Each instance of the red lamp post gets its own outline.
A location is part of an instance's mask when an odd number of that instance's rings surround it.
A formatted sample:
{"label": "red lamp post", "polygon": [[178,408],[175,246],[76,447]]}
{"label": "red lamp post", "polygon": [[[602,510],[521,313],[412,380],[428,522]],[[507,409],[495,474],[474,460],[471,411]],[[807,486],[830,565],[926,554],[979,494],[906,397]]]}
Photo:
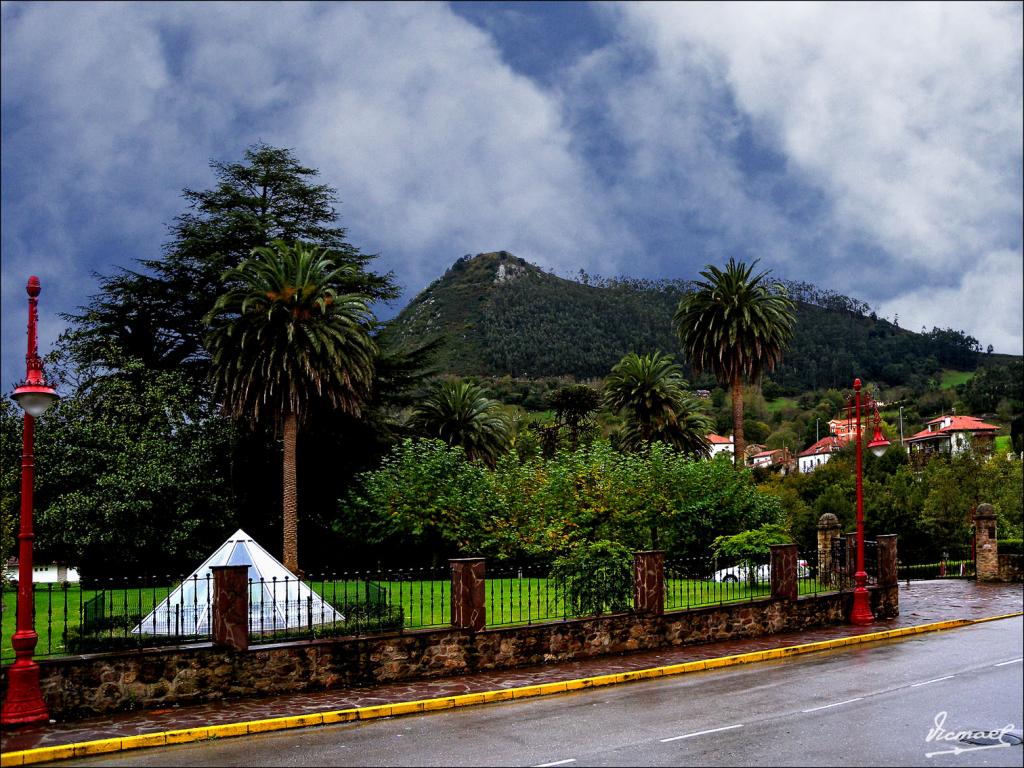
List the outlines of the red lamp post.
{"label": "red lamp post", "polygon": [[856,423],[855,433],[856,447],[856,518],[857,540],[857,569],[855,575],[855,586],[852,610],[850,616],[850,623],[857,625],[871,624],[874,620],[866,587],[867,578],[864,561],[864,536],[863,513],[861,414],[861,400],[860,395],[861,381],[858,377],[854,382]]}
{"label": "red lamp post", "polygon": [[8,673],[7,693],[0,710],[0,724],[7,726],[48,721],[49,716],[41,693],[39,665],[32,659],[38,638],[33,625],[34,606],[32,544],[34,537],[32,525],[33,508],[34,462],[33,456],[35,419],[49,408],[59,397],[54,388],[46,383],[37,349],[37,302],[41,287],[37,277],[31,276],[26,287],[29,299],[27,370],[25,381],[16,387],[11,396],[25,412],[24,418],[19,545],[19,576],[16,627],[12,642],[16,657]]}

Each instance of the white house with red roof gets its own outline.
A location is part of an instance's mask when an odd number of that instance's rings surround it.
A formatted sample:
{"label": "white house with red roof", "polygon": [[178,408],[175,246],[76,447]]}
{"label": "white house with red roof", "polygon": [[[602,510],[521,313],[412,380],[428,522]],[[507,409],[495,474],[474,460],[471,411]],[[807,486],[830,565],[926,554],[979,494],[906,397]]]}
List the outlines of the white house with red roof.
{"label": "white house with red roof", "polygon": [[797,460],[799,473],[810,473],[830,459],[832,454],[839,452],[844,442],[832,434],[819,440],[798,455]]}
{"label": "white house with red roof", "polygon": [[928,455],[934,453],[942,453],[954,456],[971,451],[991,451],[997,427],[970,416],[944,415],[926,422],[926,428],[904,440],[907,451],[912,455]]}
{"label": "white house with red roof", "polygon": [[707,438],[710,444],[711,448],[710,458],[714,458],[721,453],[727,453],[730,457],[734,456],[734,440],[732,435],[725,437],[715,434],[708,434]]}

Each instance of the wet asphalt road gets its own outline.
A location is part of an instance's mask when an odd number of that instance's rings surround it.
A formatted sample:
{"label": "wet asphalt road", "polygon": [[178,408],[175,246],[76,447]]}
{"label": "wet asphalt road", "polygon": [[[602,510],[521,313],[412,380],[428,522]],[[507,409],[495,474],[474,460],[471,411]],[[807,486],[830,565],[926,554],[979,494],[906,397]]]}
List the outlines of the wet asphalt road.
{"label": "wet asphalt road", "polygon": [[939,633],[795,658],[523,701],[152,749],[60,762],[67,766],[304,766],[645,765],[909,765],[960,766],[1024,764],[1024,747],[1014,746],[952,752],[973,745],[934,737],[955,731],[1007,729],[1020,737],[1024,714],[1024,622],[1018,617]]}

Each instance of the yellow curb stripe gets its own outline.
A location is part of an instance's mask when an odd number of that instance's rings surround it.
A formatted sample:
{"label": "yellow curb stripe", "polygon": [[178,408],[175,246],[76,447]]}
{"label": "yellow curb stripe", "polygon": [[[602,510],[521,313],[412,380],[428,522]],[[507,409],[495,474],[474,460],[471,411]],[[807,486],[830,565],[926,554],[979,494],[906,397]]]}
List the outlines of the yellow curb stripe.
{"label": "yellow curb stripe", "polygon": [[200,727],[198,728],[183,729],[171,731],[165,733],[167,744],[188,743],[209,738],[209,727]]}
{"label": "yellow curb stripe", "polygon": [[1024,610],[1003,615],[973,619],[955,619],[753,652],[553,683],[548,683],[431,699],[347,709],[321,713],[274,718],[240,723],[177,730],[4,753],[0,754],[0,768],[156,746],[169,745],[325,724],[333,724],[409,714],[568,692],[638,680],[672,676],[754,662],[787,658],[796,655],[956,628],[1023,616]]}
{"label": "yellow curb stripe", "polygon": [[211,738],[223,738],[246,735],[248,732],[248,723],[244,723],[228,724],[208,727],[208,736]]}
{"label": "yellow curb stripe", "polygon": [[[353,721],[358,719],[358,713],[356,709],[348,709],[329,712],[323,714],[323,724],[334,724]],[[413,702],[416,703],[423,703],[421,702]]]}

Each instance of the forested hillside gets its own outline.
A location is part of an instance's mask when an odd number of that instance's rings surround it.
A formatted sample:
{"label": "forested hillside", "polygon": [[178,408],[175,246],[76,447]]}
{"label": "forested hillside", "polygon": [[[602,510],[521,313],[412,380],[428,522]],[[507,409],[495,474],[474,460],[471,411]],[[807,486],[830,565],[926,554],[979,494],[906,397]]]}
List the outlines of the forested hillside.
{"label": "forested hillside", "polygon": [[[579,281],[560,278],[503,251],[459,258],[447,272],[415,298],[390,324],[399,337],[414,340],[441,337],[445,340],[437,363],[442,372],[532,378],[566,375],[581,379],[604,376],[625,353],[662,351],[679,355],[671,317],[689,282],[682,280],[594,279],[581,272]],[[847,386],[854,375],[891,385],[920,385],[943,368],[974,370],[982,356],[978,341],[958,330],[933,328],[929,333],[915,333],[875,317],[866,303],[812,285],[783,281],[796,303],[797,321],[794,339],[781,367],[769,377],[782,393]]]}

